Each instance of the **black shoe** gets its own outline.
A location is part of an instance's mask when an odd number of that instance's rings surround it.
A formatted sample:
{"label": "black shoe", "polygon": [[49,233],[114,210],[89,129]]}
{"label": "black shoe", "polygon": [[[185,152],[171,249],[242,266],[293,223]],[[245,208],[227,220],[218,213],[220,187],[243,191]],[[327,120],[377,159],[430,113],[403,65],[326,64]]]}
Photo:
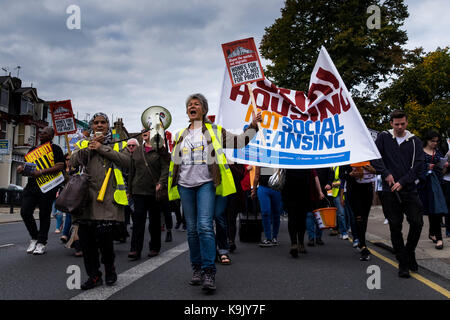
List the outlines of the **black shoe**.
{"label": "black shoe", "polygon": [[318,238],[316,241],[317,244],[320,245],[324,245],[324,243],[321,238]]}
{"label": "black shoe", "polygon": [[315,243],[314,244],[314,239],[310,239],[307,244],[307,246],[312,247],[313,247]]}
{"label": "black shoe", "polygon": [[365,246],[361,251],[360,261],[369,261],[370,259],[370,252]]}
{"label": "black shoe", "polygon": [[191,281],[190,279],[189,284],[194,286],[201,285],[203,281],[203,274],[200,268],[195,268],[193,271],[193,275]]}
{"label": "black shoe", "polygon": [[400,254],[399,257],[399,267],[398,276],[402,278],[409,278],[410,276],[409,269],[408,258],[406,255],[402,254]]}
{"label": "black shoe", "polygon": [[415,258],[415,253],[413,252],[408,254],[408,264],[409,270],[414,271],[412,272],[417,272],[418,270],[418,264]]}
{"label": "black shoe", "polygon": [[204,270],[203,281],[202,286],[202,290],[209,292],[215,291],[216,290],[215,279],[215,273],[212,269],[208,268]]}
{"label": "black shoe", "polygon": [[117,273],[116,273],[114,265],[106,267],[105,268],[105,279],[106,285],[110,286],[114,284],[117,280]]}
{"label": "black shoe", "polygon": [[235,251],[237,248],[235,244],[236,243],[230,243],[229,246],[229,250],[231,253]]}
{"label": "black shoe", "polygon": [[166,242],[171,242],[172,240],[172,234],[170,230],[169,229],[166,233],[165,243]]}
{"label": "black shoe", "polygon": [[305,248],[304,244],[299,244],[298,247],[298,252],[304,254],[308,253],[307,252]]}
{"label": "black shoe", "polygon": [[135,251],[128,253],[128,257],[130,261],[135,261],[140,259],[141,258],[141,254]]}
{"label": "black shoe", "polygon": [[292,244],[289,252],[293,258],[298,258],[298,246],[297,244],[293,244],[293,246]]}
{"label": "black shoe", "polygon": [[148,254],[148,258],[149,257],[151,258],[156,256],[159,255],[159,252],[154,250],[150,250]]}
{"label": "black shoe", "polygon": [[178,230],[180,228],[181,224],[181,222],[176,222],[175,229]]}
{"label": "black shoe", "polygon": [[87,281],[81,285],[81,289],[84,290],[88,290],[101,285],[103,284],[103,280],[102,280],[101,276],[97,276],[93,277],[89,277]]}

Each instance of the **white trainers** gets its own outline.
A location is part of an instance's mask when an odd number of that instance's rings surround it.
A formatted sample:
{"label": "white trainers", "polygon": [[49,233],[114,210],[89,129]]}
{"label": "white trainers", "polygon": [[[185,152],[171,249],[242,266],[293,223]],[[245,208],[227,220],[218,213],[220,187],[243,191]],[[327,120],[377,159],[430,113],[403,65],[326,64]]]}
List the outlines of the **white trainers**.
{"label": "white trainers", "polygon": [[344,235],[343,235],[341,239],[344,240],[350,239],[348,238],[350,237],[346,234]]}
{"label": "white trainers", "polygon": [[41,255],[45,253],[46,251],[46,245],[42,244],[43,243],[39,243],[36,245],[36,249],[33,252],[34,255]]}
{"label": "white trainers", "polygon": [[388,219],[385,219],[383,223],[385,225],[389,224],[389,223]]}
{"label": "white trainers", "polygon": [[32,253],[33,253],[36,248],[37,242],[37,240],[31,240],[26,252],[31,254]]}

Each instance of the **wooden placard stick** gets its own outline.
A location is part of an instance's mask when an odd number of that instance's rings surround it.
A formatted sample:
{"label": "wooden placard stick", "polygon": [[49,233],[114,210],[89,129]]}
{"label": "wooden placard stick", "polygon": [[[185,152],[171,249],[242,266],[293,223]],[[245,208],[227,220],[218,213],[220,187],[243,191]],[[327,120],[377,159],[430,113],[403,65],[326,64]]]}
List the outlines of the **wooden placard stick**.
{"label": "wooden placard stick", "polygon": [[65,135],[66,144],[69,156],[70,158],[71,154],[70,144],[69,142],[68,135],[67,133],[63,134]]}
{"label": "wooden placard stick", "polygon": [[[250,94],[251,100],[251,104],[253,108],[253,116],[256,117],[257,113],[256,103],[255,100],[252,88],[251,83],[247,83],[247,86]],[[266,147],[266,141],[264,137],[263,131],[260,122],[257,123],[259,129],[258,133],[259,133],[262,146]]]}

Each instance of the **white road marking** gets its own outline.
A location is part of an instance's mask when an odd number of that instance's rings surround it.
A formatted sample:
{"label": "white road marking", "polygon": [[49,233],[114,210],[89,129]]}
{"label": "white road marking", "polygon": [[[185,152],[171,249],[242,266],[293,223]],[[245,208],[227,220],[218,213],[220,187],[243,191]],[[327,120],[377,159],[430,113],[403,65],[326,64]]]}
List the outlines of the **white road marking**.
{"label": "white road marking", "polygon": [[0,249],[1,248],[7,247],[14,246],[14,244],[6,244],[4,245],[0,245]]}
{"label": "white road marking", "polygon": [[106,300],[114,294],[128,286],[132,283],[153,271],[159,267],[180,255],[188,250],[188,243],[185,242],[177,246],[130,269],[118,275],[118,279],[115,285],[111,286],[103,285],[79,294],[70,300]]}

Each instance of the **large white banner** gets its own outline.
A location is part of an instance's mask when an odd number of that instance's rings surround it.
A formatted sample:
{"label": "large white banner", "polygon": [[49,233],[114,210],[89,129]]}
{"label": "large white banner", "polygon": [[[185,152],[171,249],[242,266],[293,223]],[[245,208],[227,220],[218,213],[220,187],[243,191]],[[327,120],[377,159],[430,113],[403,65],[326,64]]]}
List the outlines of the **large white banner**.
{"label": "large white banner", "polygon": [[[265,145],[261,141],[258,133],[244,149],[225,149],[227,158],[237,162],[266,167],[287,168],[316,168],[350,164],[380,158],[380,154],[347,89],[326,50],[323,46],[311,76],[309,91],[307,95],[300,91],[279,88],[266,79],[252,84],[257,108],[262,111],[262,126]],[[245,85],[233,87],[225,69],[223,85],[217,123],[233,133],[241,132],[252,120],[252,110],[249,88]]]}

